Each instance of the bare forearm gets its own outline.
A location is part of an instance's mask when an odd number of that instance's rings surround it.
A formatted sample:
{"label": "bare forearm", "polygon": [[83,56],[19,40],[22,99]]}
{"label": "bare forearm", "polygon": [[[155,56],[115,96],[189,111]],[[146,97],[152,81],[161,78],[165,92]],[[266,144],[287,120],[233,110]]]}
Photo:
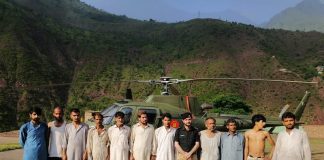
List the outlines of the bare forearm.
{"label": "bare forearm", "polygon": [[67,160],[66,149],[67,148],[62,148],[62,153],[61,151],[62,156],[62,160]]}
{"label": "bare forearm", "polygon": [[247,145],[244,149],[244,160],[248,160],[247,159],[249,152],[248,146]]}
{"label": "bare forearm", "polygon": [[275,147],[273,146],[270,152],[268,157],[270,158],[268,159],[272,159]]}
{"label": "bare forearm", "polygon": [[191,155],[195,153],[199,147],[199,142],[196,142],[195,146],[193,147],[189,153]]}
{"label": "bare forearm", "polygon": [[247,134],[245,134],[244,139],[245,143],[244,148],[244,160],[248,160],[247,159],[249,152],[249,139]]}
{"label": "bare forearm", "polygon": [[87,151],[85,149],[83,155],[83,160],[87,160]]}
{"label": "bare forearm", "polygon": [[178,152],[182,154],[185,154],[185,152],[178,143],[179,142],[175,142],[175,147]]}

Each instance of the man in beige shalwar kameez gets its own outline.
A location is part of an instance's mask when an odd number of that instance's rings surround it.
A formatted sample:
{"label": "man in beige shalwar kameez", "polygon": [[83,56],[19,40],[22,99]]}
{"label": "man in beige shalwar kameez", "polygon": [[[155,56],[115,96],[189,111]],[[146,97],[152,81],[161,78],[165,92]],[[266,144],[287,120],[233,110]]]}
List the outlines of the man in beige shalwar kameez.
{"label": "man in beige shalwar kameez", "polygon": [[89,129],[87,141],[87,151],[89,159],[87,160],[109,160],[108,150],[109,140],[107,131],[102,124],[103,120],[103,116],[99,113],[95,113],[93,117],[95,121],[96,126],[93,128]]}
{"label": "man in beige shalwar kameez", "polygon": [[130,159],[133,160],[150,160],[152,151],[153,139],[154,133],[154,129],[153,125],[149,124],[148,125],[148,120],[147,113],[142,111],[138,114],[139,121],[137,124],[133,125],[131,133],[131,154]]}

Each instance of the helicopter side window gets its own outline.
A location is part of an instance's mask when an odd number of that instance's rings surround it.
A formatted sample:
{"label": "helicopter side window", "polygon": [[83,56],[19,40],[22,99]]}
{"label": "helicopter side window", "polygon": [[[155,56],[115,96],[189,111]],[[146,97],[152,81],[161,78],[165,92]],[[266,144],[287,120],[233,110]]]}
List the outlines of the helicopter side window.
{"label": "helicopter side window", "polygon": [[120,109],[122,110],[119,110],[125,114],[124,120],[124,124],[128,125],[126,124],[130,123],[131,118],[133,109],[128,107],[124,108]]}
{"label": "helicopter side window", "polygon": [[157,111],[154,109],[146,109],[142,108],[138,110],[141,111],[145,111],[147,114],[148,119],[148,123],[149,123],[154,125],[157,114]]}
{"label": "helicopter side window", "polygon": [[112,121],[115,114],[120,107],[121,106],[115,105],[111,105],[113,106],[109,107],[106,109],[102,111],[101,112],[101,113],[103,116],[104,117],[103,122],[104,125],[109,125]]}

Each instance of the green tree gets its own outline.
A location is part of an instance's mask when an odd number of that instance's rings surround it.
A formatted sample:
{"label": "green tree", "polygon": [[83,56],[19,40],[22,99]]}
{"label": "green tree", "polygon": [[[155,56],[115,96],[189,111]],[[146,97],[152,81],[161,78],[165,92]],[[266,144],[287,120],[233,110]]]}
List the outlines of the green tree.
{"label": "green tree", "polygon": [[247,114],[252,112],[251,106],[245,103],[242,98],[236,95],[230,94],[218,94],[213,100],[212,102],[214,107],[213,111],[218,113],[235,114]]}

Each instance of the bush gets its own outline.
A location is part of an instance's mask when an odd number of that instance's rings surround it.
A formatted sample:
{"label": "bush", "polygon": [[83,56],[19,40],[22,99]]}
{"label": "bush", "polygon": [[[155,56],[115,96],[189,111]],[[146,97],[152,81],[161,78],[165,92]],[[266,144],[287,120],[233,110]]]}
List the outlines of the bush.
{"label": "bush", "polygon": [[214,107],[213,112],[231,114],[247,114],[252,112],[251,106],[245,103],[242,99],[242,98],[236,95],[230,94],[219,94],[213,99],[213,103],[212,101]]}

